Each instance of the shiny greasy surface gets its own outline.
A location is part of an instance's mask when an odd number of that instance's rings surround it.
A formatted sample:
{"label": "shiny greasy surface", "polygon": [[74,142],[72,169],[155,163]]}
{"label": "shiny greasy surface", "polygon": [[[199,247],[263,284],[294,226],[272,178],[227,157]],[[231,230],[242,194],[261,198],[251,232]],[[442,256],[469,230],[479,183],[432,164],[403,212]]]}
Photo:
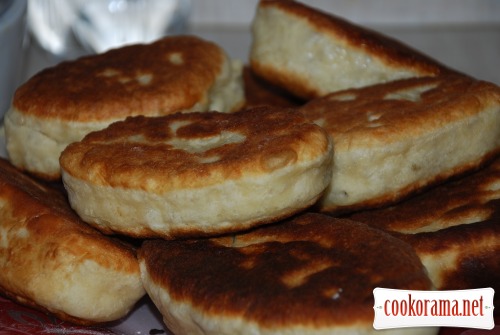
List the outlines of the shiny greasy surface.
{"label": "shiny greasy surface", "polygon": [[405,289],[430,289],[430,283],[419,260],[409,245],[382,232],[352,221],[336,219],[319,214],[304,214],[278,224],[228,237],[183,241],[146,241],[139,251],[139,258],[145,260],[152,281],[163,288],[178,303],[185,302],[207,317],[214,316],[241,318],[258,323],[261,328],[291,327],[299,325],[314,328],[332,327],[358,324],[360,328],[371,327],[373,320],[373,290],[376,286]]}
{"label": "shiny greasy surface", "polygon": [[447,270],[443,275],[441,289],[460,289],[491,286],[498,290],[500,282],[500,265],[498,257],[500,253],[500,158],[484,168],[472,174],[434,188],[397,205],[383,209],[361,212],[349,216],[349,218],[395,233],[401,238],[413,245],[417,252],[422,256],[444,254],[450,252],[458,255],[452,270]]}
{"label": "shiny greasy surface", "polygon": [[445,75],[437,77],[414,78],[357,89],[346,90],[330,94],[322,98],[316,99],[301,107],[300,111],[310,120],[322,126],[331,134],[338,150],[347,150],[352,146],[369,148],[411,137],[417,137],[440,129],[453,122],[482,113],[487,107],[500,105],[500,88],[493,84],[474,80],[468,77],[456,75]]}
{"label": "shiny greasy surface", "polygon": [[206,186],[246,176],[250,177],[268,173],[289,165],[317,159],[328,153],[331,145],[327,134],[321,127],[307,121],[300,113],[293,110],[267,106],[254,108],[231,114],[213,112],[178,114],[155,118],[135,117],[113,124],[106,129],[88,135],[80,142],[71,144],[63,153],[60,160],[62,168],[74,177],[90,181],[95,184],[141,189],[159,193],[168,190]]}
{"label": "shiny greasy surface", "polygon": [[190,108],[202,99],[220,73],[225,54],[217,45],[193,36],[171,36],[150,44],[127,46],[101,54],[88,56],[72,61],[68,61],[42,71],[31,78],[17,90],[13,102],[14,108],[26,114],[42,118],[85,122],[112,119],[120,119],[133,115],[159,115]]}
{"label": "shiny greasy surface", "polygon": [[[103,267],[129,274],[138,274],[139,270],[134,249],[122,243],[104,236],[81,221],[71,210],[63,193],[57,190],[39,183],[16,169],[5,160],[0,157],[0,292],[23,304],[42,310],[49,309],[37,302],[37,289],[32,284],[32,280],[38,276],[45,276],[46,272],[61,269],[61,281],[57,283],[49,282],[45,283],[45,290],[52,291],[65,282],[70,286],[73,279],[64,277],[68,270],[68,264],[58,263],[60,259],[72,259],[72,266],[76,267],[85,262],[94,262]],[[82,324],[92,324],[91,320],[80,319],[64,313],[52,310],[59,318]]]}

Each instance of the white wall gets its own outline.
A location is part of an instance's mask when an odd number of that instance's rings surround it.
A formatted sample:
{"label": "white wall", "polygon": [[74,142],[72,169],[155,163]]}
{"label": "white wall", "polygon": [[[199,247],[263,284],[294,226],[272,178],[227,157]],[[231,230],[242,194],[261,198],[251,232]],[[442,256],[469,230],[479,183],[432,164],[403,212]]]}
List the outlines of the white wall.
{"label": "white wall", "polygon": [[[500,0],[301,0],[309,5],[329,11],[359,23],[373,25],[384,25],[447,24],[455,24],[500,23]],[[193,25],[229,25],[233,26],[238,25],[247,26],[253,17],[258,0],[191,0],[192,6],[192,12],[191,21]]]}

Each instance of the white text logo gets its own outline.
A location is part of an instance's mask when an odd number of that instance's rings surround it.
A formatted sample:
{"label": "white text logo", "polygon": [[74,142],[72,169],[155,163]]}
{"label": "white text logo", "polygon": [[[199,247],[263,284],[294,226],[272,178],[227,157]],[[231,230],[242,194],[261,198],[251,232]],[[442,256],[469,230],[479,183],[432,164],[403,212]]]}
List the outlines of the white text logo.
{"label": "white text logo", "polygon": [[448,291],[418,291],[377,288],[373,292],[375,300],[375,316],[373,325],[375,329],[381,329],[407,327],[437,326],[494,329],[493,304],[494,289],[490,288]]}

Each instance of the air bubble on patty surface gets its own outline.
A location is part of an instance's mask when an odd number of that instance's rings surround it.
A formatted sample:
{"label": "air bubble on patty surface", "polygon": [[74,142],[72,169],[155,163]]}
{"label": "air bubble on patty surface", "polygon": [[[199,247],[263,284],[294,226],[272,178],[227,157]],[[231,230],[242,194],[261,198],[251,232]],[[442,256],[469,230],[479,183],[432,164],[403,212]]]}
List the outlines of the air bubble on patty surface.
{"label": "air bubble on patty surface", "polygon": [[430,84],[422,86],[405,89],[400,90],[386,94],[384,97],[385,100],[405,100],[415,102],[421,101],[422,94],[433,89],[437,87],[438,83],[433,83],[435,84]]}
{"label": "air bubble on patty surface", "polygon": [[178,149],[186,151],[190,153],[202,153],[215,148],[221,147],[225,145],[242,143],[246,140],[246,136],[240,133],[235,132],[223,131],[219,135],[210,137],[200,138],[180,138],[176,137],[171,139],[167,143]]}
{"label": "air bubble on patty surface", "polygon": [[168,58],[170,62],[171,63],[175,65],[181,65],[185,62],[184,61],[182,54],[179,52],[170,53]]}

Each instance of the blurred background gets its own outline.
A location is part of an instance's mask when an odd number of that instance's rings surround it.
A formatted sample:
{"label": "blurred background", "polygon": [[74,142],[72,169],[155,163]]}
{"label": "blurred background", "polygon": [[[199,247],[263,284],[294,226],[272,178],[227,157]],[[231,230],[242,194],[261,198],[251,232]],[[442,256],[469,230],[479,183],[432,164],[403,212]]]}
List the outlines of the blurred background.
{"label": "blurred background", "polygon": [[[16,86],[40,70],[66,59],[73,59],[86,54],[99,52],[128,43],[148,42],[167,34],[195,34],[217,43],[225,49],[230,56],[247,61],[251,40],[250,26],[259,0],[0,0],[0,41],[2,48],[0,57],[0,85]],[[500,84],[500,68],[497,63],[500,58],[500,0],[303,0],[303,2],[394,37],[452,67],[478,78]],[[12,16],[16,13],[1,14],[2,8],[15,7],[22,8],[22,4],[26,3],[27,34],[21,34],[19,23],[15,28],[5,29],[1,26],[12,25]],[[19,74],[13,75],[14,69],[19,62],[21,69]],[[7,34],[12,35],[7,43],[2,36]],[[5,82],[14,76],[19,80]],[[0,96],[0,102],[7,100]]]}
{"label": "blurred background", "polygon": [[[59,26],[71,26],[66,35],[77,41],[77,46],[71,44],[71,39],[67,39],[67,50],[62,53],[63,58],[75,58],[83,53],[104,51],[106,47],[118,45],[120,41],[148,40],[164,33],[193,33],[214,41],[224,47],[231,56],[246,60],[251,40],[250,25],[259,0],[72,0],[28,0],[32,9],[29,13],[41,13],[37,15],[29,15],[34,34],[46,33],[43,28],[42,14],[46,20],[48,14],[41,9],[51,3],[60,8],[59,14],[50,17]],[[500,84],[500,71],[496,63],[500,56],[500,0],[303,0],[307,4],[346,18],[352,21],[378,30],[403,41],[412,46],[449,65],[474,76]],[[39,52],[34,54],[23,77],[29,77],[41,67],[57,62],[58,58],[41,60]],[[106,22],[106,17],[100,20],[95,18],[105,11],[104,7],[115,12],[113,19]],[[71,3],[80,8],[79,12],[68,10]],[[113,25],[120,28],[111,33]],[[139,25],[143,31],[137,32]]]}
{"label": "blurred background", "polygon": [[[303,2],[315,7],[332,12],[363,24],[381,24],[410,25],[433,24],[453,24],[500,23],[500,2],[495,0],[370,0],[304,0]],[[244,26],[250,24],[251,16],[258,2],[257,0],[192,0],[193,8],[192,19],[194,23],[204,25],[224,25],[235,26],[240,25]]]}

